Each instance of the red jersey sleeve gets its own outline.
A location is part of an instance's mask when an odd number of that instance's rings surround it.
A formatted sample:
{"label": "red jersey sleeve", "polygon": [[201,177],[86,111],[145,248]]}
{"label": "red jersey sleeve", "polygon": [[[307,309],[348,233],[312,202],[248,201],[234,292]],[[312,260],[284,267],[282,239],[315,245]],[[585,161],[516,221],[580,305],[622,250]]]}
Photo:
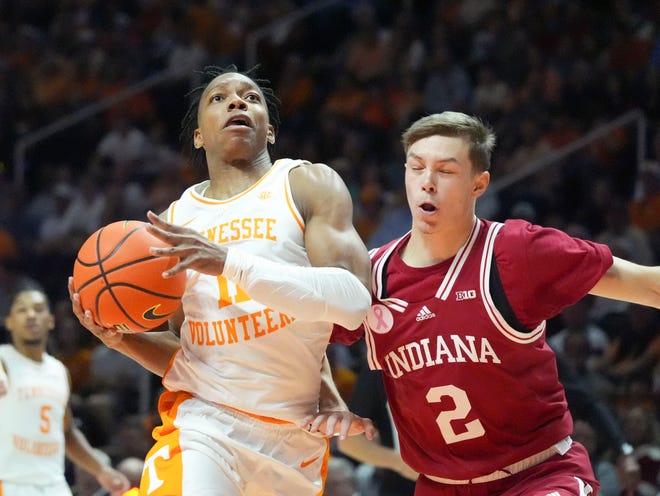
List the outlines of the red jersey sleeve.
{"label": "red jersey sleeve", "polygon": [[497,236],[494,247],[497,266],[505,293],[514,312],[519,321],[528,328],[534,328],[542,321],[554,317],[565,307],[574,304],[589,292],[611,266],[613,262],[612,254],[608,246],[590,241],[574,238],[559,230],[534,225],[522,220],[507,220]]}
{"label": "red jersey sleeve", "polygon": [[358,328],[354,330],[349,330],[339,325],[335,324],[333,328],[330,340],[331,343],[340,343],[349,346],[356,342],[364,336],[364,328],[362,325]]}

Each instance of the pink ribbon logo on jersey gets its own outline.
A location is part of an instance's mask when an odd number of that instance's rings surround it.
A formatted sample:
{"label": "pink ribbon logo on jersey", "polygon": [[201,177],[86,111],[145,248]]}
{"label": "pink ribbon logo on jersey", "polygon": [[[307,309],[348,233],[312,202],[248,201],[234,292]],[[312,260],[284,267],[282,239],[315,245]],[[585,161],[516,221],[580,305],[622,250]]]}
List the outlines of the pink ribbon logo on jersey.
{"label": "pink ribbon logo on jersey", "polygon": [[390,310],[385,306],[381,304],[374,304],[370,309],[367,316],[367,321],[370,328],[373,332],[380,334],[384,334],[390,331],[393,325],[393,316]]}

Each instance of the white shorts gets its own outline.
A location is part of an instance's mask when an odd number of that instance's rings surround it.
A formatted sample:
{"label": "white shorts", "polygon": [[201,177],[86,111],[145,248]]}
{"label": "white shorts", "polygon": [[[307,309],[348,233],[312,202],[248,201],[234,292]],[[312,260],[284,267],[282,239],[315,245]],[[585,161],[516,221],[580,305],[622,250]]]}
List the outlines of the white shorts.
{"label": "white shorts", "polygon": [[71,489],[66,481],[44,485],[20,484],[4,481],[0,481],[0,496],[72,496]]}
{"label": "white shorts", "polygon": [[160,397],[159,408],[163,425],[154,429],[155,444],[147,455],[140,490],[140,496],[316,496],[322,494],[329,455],[329,443],[327,438],[311,434],[292,423],[254,417],[232,409],[204,402],[186,393],[166,392]]}

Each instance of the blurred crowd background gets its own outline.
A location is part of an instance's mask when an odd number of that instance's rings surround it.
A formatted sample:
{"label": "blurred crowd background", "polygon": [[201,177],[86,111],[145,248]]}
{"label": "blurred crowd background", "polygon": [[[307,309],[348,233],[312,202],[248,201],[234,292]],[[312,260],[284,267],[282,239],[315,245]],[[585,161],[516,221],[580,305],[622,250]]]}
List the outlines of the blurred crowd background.
{"label": "blurred crowd background", "polygon": [[[493,159],[491,193],[479,201],[479,215],[497,220],[515,216],[610,245],[615,255],[643,264],[660,264],[660,1],[486,0],[267,0],[0,0],[0,313],[4,317],[11,294],[19,288],[38,284],[50,294],[57,320],[50,351],[69,367],[74,381],[74,411],[91,442],[117,462],[128,457],[142,458],[149,446],[160,381],[114,351],[102,347],[72,316],[66,285],[77,250],[89,234],[112,220],[144,219],[148,209],[160,212],[203,172],[186,165],[179,152],[179,123],[186,109],[185,93],[197,85],[195,70],[207,65],[235,64],[243,71],[259,63],[259,75],[270,80],[283,105],[274,157],[302,158],[329,164],[341,174],[354,197],[356,226],[369,248],[407,232],[410,221],[403,190],[403,155],[399,136],[411,121],[427,113],[455,110],[478,115],[493,126],[499,139]],[[615,413],[630,443],[640,450],[644,482],[640,495],[657,493],[660,462],[660,311],[596,298],[586,298],[549,323],[548,340],[568,360]],[[330,348],[338,380],[347,401],[363,361],[361,350]],[[614,481],[602,490],[606,496],[619,494],[612,452],[596,436],[591,448],[594,464],[610,464]],[[82,488],[82,476],[69,473],[78,496],[94,493]]]}

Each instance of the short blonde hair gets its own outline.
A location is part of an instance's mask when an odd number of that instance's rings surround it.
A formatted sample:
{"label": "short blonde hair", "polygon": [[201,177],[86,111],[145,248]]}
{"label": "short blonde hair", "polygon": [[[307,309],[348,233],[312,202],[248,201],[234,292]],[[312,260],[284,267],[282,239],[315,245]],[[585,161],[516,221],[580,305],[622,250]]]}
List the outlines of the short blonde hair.
{"label": "short blonde hair", "polygon": [[461,138],[469,143],[469,156],[474,168],[484,172],[490,168],[491,157],[496,141],[495,135],[491,127],[486,124],[477,117],[458,112],[446,111],[441,113],[428,115],[417,120],[402,134],[402,143],[406,154],[410,147],[418,140],[435,135]]}

